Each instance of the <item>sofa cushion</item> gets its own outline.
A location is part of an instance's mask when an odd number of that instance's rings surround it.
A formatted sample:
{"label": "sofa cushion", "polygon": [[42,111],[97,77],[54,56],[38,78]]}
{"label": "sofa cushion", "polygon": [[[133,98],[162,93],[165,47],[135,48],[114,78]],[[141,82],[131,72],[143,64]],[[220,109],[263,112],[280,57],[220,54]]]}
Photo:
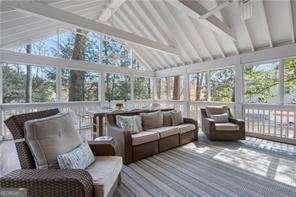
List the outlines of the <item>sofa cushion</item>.
{"label": "sofa cushion", "polygon": [[183,123],[183,120],[181,111],[174,111],[171,113],[172,125],[174,126],[179,125]]}
{"label": "sofa cushion", "polygon": [[216,130],[219,131],[239,131],[239,126],[235,124],[231,123],[215,123]]}
{"label": "sofa cushion", "polygon": [[159,133],[160,138],[164,138],[169,136],[174,135],[179,133],[178,127],[174,126],[170,126],[168,127],[164,127],[148,130],[150,131],[154,131]]}
{"label": "sofa cushion", "polygon": [[208,106],[204,109],[206,109],[207,117],[211,117],[211,115],[215,115],[220,114],[228,113],[228,107],[226,106]]}
{"label": "sofa cushion", "polygon": [[73,121],[69,113],[59,113],[59,114],[52,116],[40,119],[30,120],[25,123],[25,139],[33,155],[36,164],[36,168],[40,169],[59,168],[57,160],[57,156],[60,154],[69,152],[81,144],[82,142],[81,138],[77,130],[75,129]]}
{"label": "sofa cushion", "polygon": [[85,169],[95,161],[95,159],[94,155],[89,146],[87,143],[82,143],[82,144],[73,150],[67,153],[59,154],[57,157],[58,162],[60,169]]}
{"label": "sofa cushion", "polygon": [[223,114],[209,115],[211,116],[209,117],[213,119],[215,123],[225,123],[229,122],[228,117],[229,119],[228,113],[224,113]]}
{"label": "sofa cushion", "polygon": [[182,124],[177,126],[180,134],[181,134],[191,131],[195,130],[195,125],[193,124]]}
{"label": "sofa cushion", "polygon": [[127,116],[117,115],[116,118],[116,124],[120,127],[128,130],[131,131],[132,134],[137,133],[138,133],[143,130],[142,127],[142,121],[140,116],[139,115],[131,116]]}
{"label": "sofa cushion", "polygon": [[172,126],[172,116],[171,118],[172,112],[174,110],[170,111],[163,112],[163,126],[167,127],[168,126]]}
{"label": "sofa cushion", "polygon": [[155,141],[159,139],[159,135],[158,132],[154,131],[142,131],[144,132],[140,132],[136,134],[133,134],[132,137],[132,145],[138,145],[143,144],[149,142]]}
{"label": "sofa cushion", "polygon": [[115,182],[122,168],[122,158],[118,156],[99,156],[95,157],[95,162],[87,168],[86,169],[90,174],[93,180],[94,184],[95,193],[95,197],[100,197],[107,196]]}
{"label": "sofa cushion", "polygon": [[145,131],[150,129],[162,127],[163,125],[163,115],[161,111],[155,111],[157,112],[146,113],[142,113],[140,114],[142,119],[142,124],[144,132]]}

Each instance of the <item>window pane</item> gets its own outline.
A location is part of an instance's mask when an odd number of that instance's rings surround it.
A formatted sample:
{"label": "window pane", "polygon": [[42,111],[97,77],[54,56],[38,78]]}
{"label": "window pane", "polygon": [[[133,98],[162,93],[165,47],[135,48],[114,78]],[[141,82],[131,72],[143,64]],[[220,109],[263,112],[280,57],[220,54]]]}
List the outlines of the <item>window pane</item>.
{"label": "window pane", "polygon": [[85,75],[84,90],[84,101],[97,101],[98,99],[98,88],[99,78],[99,74],[94,72],[86,72]]}
{"label": "window pane", "polygon": [[172,77],[168,77],[167,79],[168,87],[169,95],[168,93],[169,98],[167,99],[172,100],[180,100],[182,96],[183,81],[182,76],[174,76]]}
{"label": "window pane", "polygon": [[135,99],[151,99],[151,87],[150,78],[140,77],[139,78],[135,78],[134,85],[134,93]]}
{"label": "window pane", "polygon": [[244,94],[245,102],[252,103],[277,103],[278,101],[278,86],[279,82],[278,77],[278,70],[279,62],[273,62],[275,63],[271,63],[256,65],[249,65],[245,66],[244,71]]}
{"label": "window pane", "polygon": [[190,99],[192,101],[207,101],[208,96],[207,83],[207,73],[205,72],[200,72],[202,73],[198,73],[189,75],[189,79],[190,85],[189,83]]}
{"label": "window pane", "polygon": [[167,82],[168,78],[161,78],[160,81],[160,99],[163,100],[167,100],[168,98],[168,88],[167,84],[168,84]]}
{"label": "window pane", "polygon": [[55,101],[56,97],[56,69],[52,67],[40,67],[32,66],[31,74],[32,76],[32,102],[51,102]]}
{"label": "window pane", "polygon": [[114,74],[106,74],[106,95],[105,93],[106,100],[130,100],[130,77],[126,75]]}
{"label": "window pane", "polygon": [[284,99],[286,104],[296,104],[296,59],[291,59],[284,61],[284,81],[285,95]]}
{"label": "window pane", "polygon": [[211,71],[210,74],[210,81],[211,97],[211,101],[225,102],[229,102],[234,101],[234,73],[232,69],[224,69],[222,70]]}
{"label": "window pane", "polygon": [[26,101],[26,82],[27,72],[26,67],[25,65],[11,64],[3,64],[2,68],[3,74],[3,103],[25,103]]}
{"label": "window pane", "polygon": [[62,93],[61,98],[62,96],[62,101],[66,101],[65,102],[69,101],[69,84],[70,70],[68,69],[62,69]]}

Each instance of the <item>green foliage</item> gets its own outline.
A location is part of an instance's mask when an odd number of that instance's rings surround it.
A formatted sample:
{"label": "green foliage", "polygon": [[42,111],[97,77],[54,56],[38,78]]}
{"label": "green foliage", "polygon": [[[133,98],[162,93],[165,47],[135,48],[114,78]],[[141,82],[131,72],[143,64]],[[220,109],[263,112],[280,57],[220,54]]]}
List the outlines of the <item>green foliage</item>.
{"label": "green foliage", "polygon": [[234,101],[234,73],[232,69],[225,69],[221,70],[218,70],[210,72],[210,79],[211,99],[212,101],[227,102]]}
{"label": "green foliage", "polygon": [[111,74],[107,74],[106,79],[106,92],[105,94],[106,100],[130,100],[130,77],[126,75]]}
{"label": "green foliage", "polygon": [[151,97],[151,93],[150,80],[149,78],[139,77],[140,78],[136,78],[134,84],[134,92],[135,98],[140,100],[141,99],[150,99]]}

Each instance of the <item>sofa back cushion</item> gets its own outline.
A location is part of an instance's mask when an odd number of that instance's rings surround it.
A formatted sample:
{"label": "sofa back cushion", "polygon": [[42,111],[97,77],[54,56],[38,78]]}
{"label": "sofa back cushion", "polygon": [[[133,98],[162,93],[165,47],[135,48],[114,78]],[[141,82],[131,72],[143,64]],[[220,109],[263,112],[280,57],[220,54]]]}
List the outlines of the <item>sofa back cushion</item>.
{"label": "sofa back cushion", "polygon": [[206,112],[208,117],[211,117],[211,115],[217,115],[221,114],[228,113],[228,107],[226,106],[207,106],[206,108]]}
{"label": "sofa back cushion", "polygon": [[142,123],[141,116],[137,115],[133,116],[129,116],[117,115],[116,118],[116,122],[117,126],[118,126],[125,129],[129,130],[133,134],[141,132],[143,130],[142,125]]}
{"label": "sofa back cushion", "polygon": [[224,114],[210,115],[210,118],[214,119],[214,122],[217,123],[225,123],[229,122],[228,117],[229,119],[228,113],[222,113]]}
{"label": "sofa back cushion", "polygon": [[95,158],[94,155],[89,146],[87,143],[82,143],[82,144],[69,152],[57,155],[57,159],[60,169],[85,169],[95,162]]}
{"label": "sofa back cushion", "polygon": [[82,141],[78,132],[75,128],[73,121],[69,113],[59,113],[59,114],[52,116],[40,119],[30,120],[25,123],[25,139],[33,155],[36,165],[36,169],[44,169],[59,168],[57,160],[57,156],[62,153],[66,153],[72,150],[78,146],[82,143]]}
{"label": "sofa back cushion", "polygon": [[183,123],[183,120],[181,111],[174,111],[171,113],[172,125],[174,126],[179,125]]}
{"label": "sofa back cushion", "polygon": [[155,111],[157,112],[145,113],[141,113],[140,115],[142,119],[142,124],[144,132],[146,130],[147,130],[155,128],[158,128],[163,126],[163,115],[161,111]]}

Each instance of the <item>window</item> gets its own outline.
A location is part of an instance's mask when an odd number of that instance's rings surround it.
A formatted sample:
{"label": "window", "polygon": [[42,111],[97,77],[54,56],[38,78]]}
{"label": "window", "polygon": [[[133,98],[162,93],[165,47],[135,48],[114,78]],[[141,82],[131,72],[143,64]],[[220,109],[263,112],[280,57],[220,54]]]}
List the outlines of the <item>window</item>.
{"label": "window", "polygon": [[296,104],[296,59],[289,59],[284,61],[284,89],[285,91],[284,100],[286,104]]}
{"label": "window", "polygon": [[32,66],[31,70],[32,80],[32,102],[51,102],[55,101],[56,97],[56,69],[52,67],[41,67]]}
{"label": "window", "polygon": [[168,86],[167,79],[169,78],[161,78],[160,81],[160,85],[159,83],[160,87],[159,85],[160,91],[160,99],[163,100],[167,100],[168,98]]}
{"label": "window", "polygon": [[83,91],[84,89],[84,101],[97,101],[98,99],[98,90],[99,86],[100,74],[99,73],[91,72],[85,72],[85,77],[84,86]]}
{"label": "window", "polygon": [[212,71],[210,73],[210,78],[209,82],[210,88],[211,101],[225,102],[229,102],[234,101],[234,73],[232,69],[222,69],[224,70],[220,70]]}
{"label": "window", "polygon": [[252,103],[276,103],[279,101],[278,98],[278,86],[279,82],[278,77],[278,70],[279,62],[275,62],[271,63],[255,65],[248,65],[244,67],[244,94],[245,102]]}
{"label": "window", "polygon": [[208,72],[199,72],[201,73],[197,73],[189,75],[189,92],[190,100],[193,101],[207,101],[208,97],[207,78],[208,78],[207,73]]}
{"label": "window", "polygon": [[13,64],[3,64],[2,68],[3,76],[3,103],[24,103],[29,100],[26,100],[26,93],[27,91],[26,86],[27,70],[25,65]]}
{"label": "window", "polygon": [[168,99],[171,100],[179,100],[183,99],[183,81],[182,76],[172,76],[174,77],[170,77],[166,78],[167,82],[168,94]]}
{"label": "window", "polygon": [[135,99],[151,99],[151,87],[150,78],[140,77],[139,78],[135,78],[134,85],[134,95]]}
{"label": "window", "polygon": [[126,75],[116,74],[106,74],[106,91],[105,96],[106,100],[130,100],[130,94],[131,90],[130,83],[130,77]]}

